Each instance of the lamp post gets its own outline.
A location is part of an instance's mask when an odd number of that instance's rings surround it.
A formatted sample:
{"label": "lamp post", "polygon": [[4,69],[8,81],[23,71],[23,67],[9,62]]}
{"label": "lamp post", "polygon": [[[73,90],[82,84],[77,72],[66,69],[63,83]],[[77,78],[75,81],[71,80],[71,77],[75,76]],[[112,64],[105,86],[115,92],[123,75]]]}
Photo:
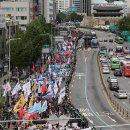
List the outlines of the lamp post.
{"label": "lamp post", "polygon": [[20,38],[14,38],[10,39],[10,26],[9,28],[9,41],[8,39],[9,43],[8,41],[9,47],[9,76],[8,74],[9,78],[9,83],[10,81],[10,41],[12,41],[22,39]]}

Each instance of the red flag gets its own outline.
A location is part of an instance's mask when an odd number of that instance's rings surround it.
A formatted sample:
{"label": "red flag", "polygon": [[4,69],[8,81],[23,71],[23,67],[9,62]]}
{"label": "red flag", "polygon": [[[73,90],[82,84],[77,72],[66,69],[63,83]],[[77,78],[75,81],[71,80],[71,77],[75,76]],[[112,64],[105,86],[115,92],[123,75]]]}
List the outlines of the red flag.
{"label": "red flag", "polygon": [[46,80],[44,80],[44,82],[41,88],[41,91],[42,93],[47,92],[48,89],[46,85]]}
{"label": "red flag", "polygon": [[41,73],[44,73],[44,69],[45,70],[43,65],[42,67],[41,65]]}
{"label": "red flag", "polygon": [[23,116],[25,113],[25,111],[21,105],[19,112],[19,120],[22,120]]}
{"label": "red flag", "polygon": [[32,68],[33,69],[31,69],[34,74],[35,67],[33,63]]}
{"label": "red flag", "polygon": [[25,114],[25,118],[28,120],[33,118],[37,118],[38,117],[38,113],[35,113],[29,114],[26,110]]}

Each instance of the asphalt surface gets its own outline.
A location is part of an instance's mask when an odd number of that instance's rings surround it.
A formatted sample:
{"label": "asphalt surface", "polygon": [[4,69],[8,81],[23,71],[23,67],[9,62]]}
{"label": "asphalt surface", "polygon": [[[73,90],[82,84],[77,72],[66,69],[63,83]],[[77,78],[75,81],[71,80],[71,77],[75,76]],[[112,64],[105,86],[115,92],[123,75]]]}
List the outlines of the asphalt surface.
{"label": "asphalt surface", "polygon": [[[90,126],[94,126],[98,128],[103,128],[103,130],[117,130],[115,129],[122,130],[130,130],[130,126],[127,126],[127,123],[121,118],[118,115],[111,107],[107,101],[107,100],[103,92],[103,90],[99,74],[99,71],[97,65],[97,60],[96,60],[98,52],[98,49],[89,49],[86,51],[79,49],[77,53],[77,62],[76,69],[72,82],[70,86],[70,92],[71,100],[75,107],[79,109],[82,114],[88,119],[89,123]],[[99,38],[101,35],[101,38],[106,38],[106,36],[102,36],[106,33],[97,32]]]}
{"label": "asphalt surface", "polygon": [[[113,92],[111,90],[110,93],[116,101],[120,103],[126,110],[130,112],[130,101],[129,103],[130,94],[130,77],[119,76],[119,78],[117,75],[116,77],[118,80],[120,89],[125,90],[128,94],[129,99],[128,97],[128,99],[117,99],[117,98],[113,96]],[[114,42],[113,43],[105,42],[100,42],[100,45],[104,45],[108,48],[112,48],[115,49],[118,44]],[[108,86],[107,79],[109,76],[113,76],[113,73],[112,70],[110,74],[106,74],[102,75],[104,76],[104,80],[107,87]],[[97,33],[100,40],[102,37],[102,36],[106,39],[110,38],[107,36],[109,36],[108,33]],[[113,37],[115,36],[112,37],[112,35],[110,36],[114,39]],[[123,45],[126,46],[126,43]]]}

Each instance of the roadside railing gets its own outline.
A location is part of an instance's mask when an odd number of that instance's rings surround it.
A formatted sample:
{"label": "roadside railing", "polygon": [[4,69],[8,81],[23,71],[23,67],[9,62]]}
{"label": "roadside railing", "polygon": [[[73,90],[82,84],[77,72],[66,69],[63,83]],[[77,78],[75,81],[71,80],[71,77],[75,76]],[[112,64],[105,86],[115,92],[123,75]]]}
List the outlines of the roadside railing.
{"label": "roadside railing", "polygon": [[100,74],[101,81],[103,88],[104,91],[106,96],[108,97],[106,98],[110,101],[109,102],[115,111],[123,118],[128,121],[130,121],[130,113],[127,109],[126,111],[126,108],[125,108],[117,101],[111,96],[107,86],[106,86],[105,82],[103,78],[103,74],[102,74],[100,62],[99,58],[99,54],[97,57],[97,62],[99,70],[99,74]]}

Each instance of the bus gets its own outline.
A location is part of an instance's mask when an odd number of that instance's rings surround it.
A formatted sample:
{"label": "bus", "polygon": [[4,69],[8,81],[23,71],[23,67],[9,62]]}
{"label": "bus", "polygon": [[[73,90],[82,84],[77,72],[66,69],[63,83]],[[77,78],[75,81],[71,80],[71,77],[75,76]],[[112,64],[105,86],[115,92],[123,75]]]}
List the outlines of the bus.
{"label": "bus", "polygon": [[124,76],[130,76],[130,62],[122,62],[121,65],[122,72]]}
{"label": "bus", "polygon": [[91,48],[98,48],[99,46],[98,40],[96,39],[92,39],[91,42]]}
{"label": "bus", "polygon": [[107,56],[107,48],[105,46],[101,46],[99,51],[99,55],[102,56]]}
{"label": "bus", "polygon": [[110,61],[111,67],[112,70],[119,69],[120,69],[120,60],[116,57],[112,57]]}
{"label": "bus", "polygon": [[118,36],[118,37],[115,38],[115,42],[119,44],[123,44],[124,43],[124,39],[123,38]]}

